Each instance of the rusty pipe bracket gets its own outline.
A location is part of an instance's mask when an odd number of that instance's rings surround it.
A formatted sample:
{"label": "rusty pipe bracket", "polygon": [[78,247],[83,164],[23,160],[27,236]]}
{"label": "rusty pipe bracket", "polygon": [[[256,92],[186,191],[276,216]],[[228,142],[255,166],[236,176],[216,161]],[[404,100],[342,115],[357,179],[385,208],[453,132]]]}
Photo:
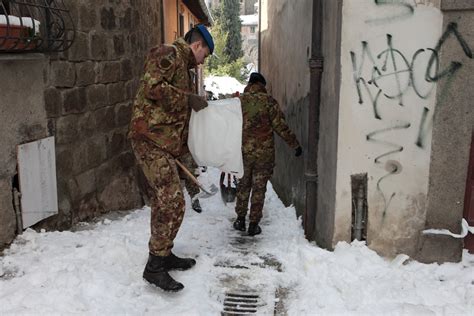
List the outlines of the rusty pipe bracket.
{"label": "rusty pipe bracket", "polygon": [[317,173],[305,172],[304,175],[305,181],[308,182],[313,182],[318,183],[318,175]]}
{"label": "rusty pipe bracket", "polygon": [[309,67],[312,72],[314,71],[317,72],[321,72],[323,71],[324,63],[324,58],[322,57],[313,57],[309,59]]}

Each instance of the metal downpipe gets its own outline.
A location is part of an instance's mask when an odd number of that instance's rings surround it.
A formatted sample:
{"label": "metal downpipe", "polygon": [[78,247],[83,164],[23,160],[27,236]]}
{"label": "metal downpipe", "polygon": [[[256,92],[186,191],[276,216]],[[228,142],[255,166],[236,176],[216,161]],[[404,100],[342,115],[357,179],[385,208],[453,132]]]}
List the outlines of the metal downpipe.
{"label": "metal downpipe", "polygon": [[322,44],[322,19],[323,15],[322,4],[322,0],[313,0],[312,27],[311,56],[309,61],[310,75],[310,87],[308,119],[308,145],[305,168],[306,195],[306,199],[303,224],[306,238],[310,240],[315,240],[315,232],[318,201],[318,157],[319,135],[319,124],[321,96],[321,88],[323,67]]}

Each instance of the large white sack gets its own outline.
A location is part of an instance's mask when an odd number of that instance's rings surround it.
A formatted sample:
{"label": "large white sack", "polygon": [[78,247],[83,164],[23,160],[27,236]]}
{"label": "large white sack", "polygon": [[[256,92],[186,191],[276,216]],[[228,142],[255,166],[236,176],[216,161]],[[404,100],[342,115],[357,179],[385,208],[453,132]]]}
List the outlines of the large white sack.
{"label": "large white sack", "polygon": [[188,146],[194,159],[199,166],[210,166],[219,168],[222,171],[233,174],[238,178],[243,177],[243,164],[241,147],[242,145],[242,115],[241,106],[239,98],[230,98],[214,101],[208,101],[209,106],[198,112],[192,111],[189,127]]}

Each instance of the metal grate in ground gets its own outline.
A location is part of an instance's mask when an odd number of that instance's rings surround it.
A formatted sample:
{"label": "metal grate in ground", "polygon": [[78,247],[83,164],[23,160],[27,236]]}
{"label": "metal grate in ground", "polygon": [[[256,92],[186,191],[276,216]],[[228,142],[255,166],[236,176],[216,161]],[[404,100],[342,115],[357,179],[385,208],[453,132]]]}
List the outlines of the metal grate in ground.
{"label": "metal grate in ground", "polygon": [[231,315],[255,315],[259,306],[265,305],[261,300],[258,294],[254,293],[225,293],[224,304],[223,312],[220,314],[224,316]]}
{"label": "metal grate in ground", "polygon": [[247,236],[246,232],[241,233],[233,230],[228,234],[228,250],[231,251],[224,256],[217,256],[214,262],[214,266],[219,268],[219,276],[220,284],[223,290],[220,295],[219,299],[223,304],[221,315],[225,316],[248,315],[287,315],[285,303],[289,290],[281,287],[275,288],[271,280],[284,271],[282,263],[276,258],[259,247],[259,242],[262,236],[253,237]]}

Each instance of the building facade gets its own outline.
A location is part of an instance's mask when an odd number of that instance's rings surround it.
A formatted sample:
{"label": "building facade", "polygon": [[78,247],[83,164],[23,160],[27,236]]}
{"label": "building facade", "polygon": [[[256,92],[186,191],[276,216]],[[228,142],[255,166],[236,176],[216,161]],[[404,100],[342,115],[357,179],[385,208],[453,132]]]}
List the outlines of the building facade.
{"label": "building facade", "polygon": [[240,2],[240,15],[252,15],[257,13],[258,0],[239,0]]}
{"label": "building facade", "polygon": [[[2,94],[0,101],[0,133],[0,189],[0,249],[6,247],[21,231],[21,200],[16,199],[15,191],[18,191],[17,146],[54,135],[57,187],[58,214],[47,218],[36,224],[33,228],[66,229],[77,222],[88,220],[100,214],[117,210],[126,210],[140,207],[144,203],[140,189],[141,178],[135,166],[135,160],[126,137],[134,98],[143,70],[144,57],[151,47],[166,41],[165,37],[188,30],[191,24],[199,22],[208,23],[207,15],[203,17],[204,1],[179,1],[180,6],[173,16],[183,13],[185,29],[167,27],[163,9],[170,10],[168,1],[155,0],[145,1],[121,0],[114,1],[102,0],[64,0],[63,22],[70,22],[70,27],[63,34],[71,34],[72,46],[63,51],[27,48],[16,45],[16,49],[12,49],[10,36],[0,32],[0,83]],[[25,5],[23,1],[4,1],[0,18],[0,30],[2,15],[19,15],[23,12],[34,12],[44,7],[16,8],[18,4]],[[39,14],[35,17],[41,24],[41,31],[35,41],[43,38],[48,21],[44,19],[44,15]],[[42,1],[31,1],[29,5],[34,5]]]}
{"label": "building facade", "polygon": [[260,69],[268,79],[271,91],[284,108],[289,122],[302,140],[306,155],[304,163],[293,159],[290,152],[279,141],[274,186],[286,202],[295,204],[298,214],[304,217],[306,236],[329,250],[339,241],[366,240],[369,247],[390,258],[402,252],[422,261],[459,261],[464,240],[442,235],[426,235],[424,229],[447,229],[459,234],[463,216],[473,224],[471,193],[468,172],[474,117],[472,109],[472,91],[465,88],[472,75],[474,39],[471,32],[474,5],[466,2],[432,0],[383,2],[370,0],[308,1],[297,2],[260,0]]}
{"label": "building facade", "polygon": [[247,64],[252,64],[253,71],[257,71],[255,70],[258,69],[258,14],[254,14],[250,15],[240,15],[241,23],[242,49],[243,53],[244,62]]}
{"label": "building facade", "polygon": [[[163,43],[169,44],[176,40],[177,38],[182,37],[197,24],[203,24],[207,26],[211,25],[212,21],[211,15],[207,6],[203,0],[196,0],[192,1],[188,0],[182,0],[178,1],[172,0],[163,0],[163,14],[162,18],[163,28]],[[196,69],[197,74],[195,84],[196,90],[198,94],[205,95],[205,92],[203,88],[204,82],[202,65],[199,65]]]}

